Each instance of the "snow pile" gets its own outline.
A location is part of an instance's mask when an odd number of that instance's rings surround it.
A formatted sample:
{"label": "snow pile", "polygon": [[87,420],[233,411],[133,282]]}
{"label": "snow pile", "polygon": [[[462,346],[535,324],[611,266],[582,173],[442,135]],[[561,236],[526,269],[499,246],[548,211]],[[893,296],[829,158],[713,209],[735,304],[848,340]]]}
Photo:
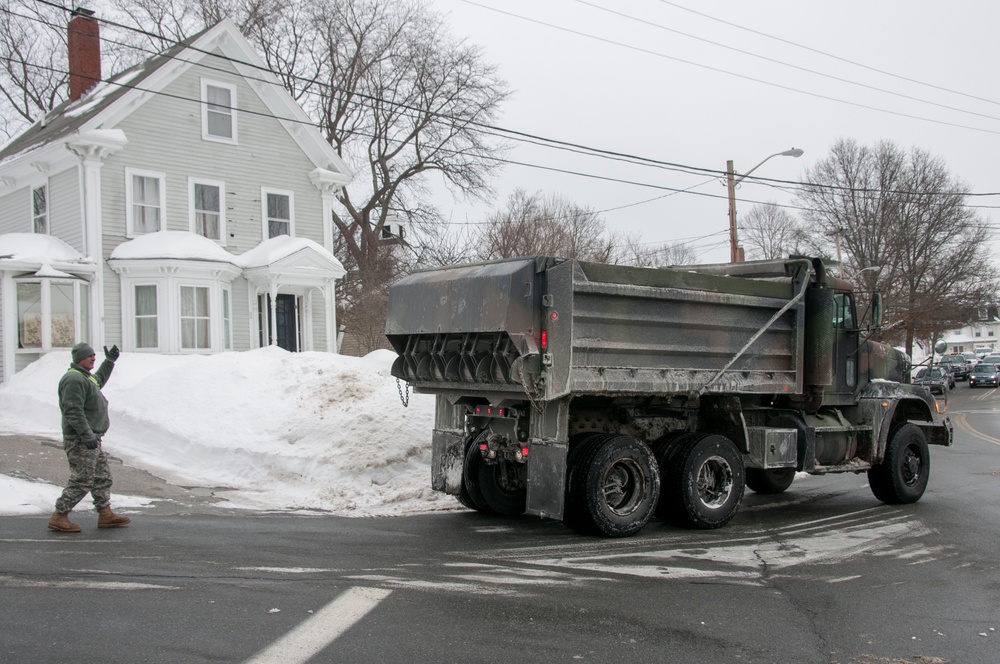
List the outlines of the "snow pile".
{"label": "snow pile", "polygon": [[[382,350],[361,359],[323,353],[289,353],[275,347],[207,356],[171,356],[124,353],[103,392],[110,401],[111,428],[103,442],[109,453],[175,484],[231,488],[222,494],[232,506],[258,509],[321,510],[340,515],[393,515],[459,508],[454,498],[430,490],[430,444],[433,421],[433,396],[411,394],[408,408],[403,408],[395,379],[388,373],[395,354]],[[41,434],[61,439],[56,385],[69,363],[69,353],[51,353],[27,367],[0,388],[0,432]],[[27,483],[0,475],[0,513],[14,513],[10,498]]]}

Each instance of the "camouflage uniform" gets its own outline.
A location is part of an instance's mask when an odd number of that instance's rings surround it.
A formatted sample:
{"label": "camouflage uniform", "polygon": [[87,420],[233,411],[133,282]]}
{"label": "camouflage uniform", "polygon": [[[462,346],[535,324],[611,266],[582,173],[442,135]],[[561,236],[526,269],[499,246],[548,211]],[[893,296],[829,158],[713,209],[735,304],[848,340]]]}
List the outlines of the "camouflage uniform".
{"label": "camouflage uniform", "polygon": [[60,381],[58,391],[60,407],[62,414],[63,445],[70,465],[71,474],[68,484],[56,502],[55,508],[58,513],[69,513],[90,491],[95,508],[99,511],[109,505],[112,480],[106,456],[100,446],[89,450],[82,442],[83,437],[92,433],[100,439],[108,429],[107,400],[101,392],[115,366],[111,360],[105,360],[94,374],[74,363]]}

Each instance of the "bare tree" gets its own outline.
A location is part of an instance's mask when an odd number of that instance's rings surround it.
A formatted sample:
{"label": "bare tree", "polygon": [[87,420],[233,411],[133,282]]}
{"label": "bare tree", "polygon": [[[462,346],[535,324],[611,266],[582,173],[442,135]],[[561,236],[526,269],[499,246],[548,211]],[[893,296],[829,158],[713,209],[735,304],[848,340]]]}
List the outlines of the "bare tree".
{"label": "bare tree", "polygon": [[804,240],[804,233],[800,228],[795,217],[772,201],[754,206],[743,218],[740,224],[740,238],[747,248],[747,257],[753,259],[777,259],[799,252]]}
{"label": "bare tree", "polygon": [[872,289],[879,288],[889,294],[887,317],[894,322],[909,353],[915,336],[929,336],[964,324],[974,317],[979,303],[994,301],[998,286],[997,272],[988,253],[989,228],[965,202],[968,187],[951,175],[943,161],[918,148],[908,154],[890,142],[880,142],[870,148],[849,140],[841,140],[832,147],[830,155],[807,172],[809,186],[799,195],[814,235],[833,230],[839,237],[847,275],[855,272]]}
{"label": "bare tree", "polygon": [[518,188],[509,197],[505,207],[493,213],[470,234],[470,253],[478,260],[490,260],[531,255],[546,255],[605,262],[610,261],[616,249],[617,236],[608,232],[604,223],[594,211],[552,194],[546,196],[541,192],[530,194]]}
{"label": "bare tree", "polygon": [[611,261],[616,264],[632,265],[639,267],[663,267],[675,265],[688,265],[697,263],[697,254],[690,245],[682,242],[674,243],[643,243],[639,234],[631,234],[623,237],[615,250],[615,254]]}

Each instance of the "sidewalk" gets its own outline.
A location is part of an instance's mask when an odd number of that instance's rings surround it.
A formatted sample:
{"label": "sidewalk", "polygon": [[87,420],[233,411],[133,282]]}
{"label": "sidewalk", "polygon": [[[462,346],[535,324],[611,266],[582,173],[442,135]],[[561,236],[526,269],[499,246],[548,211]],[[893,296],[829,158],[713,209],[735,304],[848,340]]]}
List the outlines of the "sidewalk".
{"label": "sidewalk", "polygon": [[[173,485],[145,471],[125,465],[122,461],[109,453],[109,463],[114,483],[112,490],[112,505],[115,494],[139,496],[151,499],[153,503],[140,511],[145,514],[171,515],[186,514],[230,514],[241,511],[218,506],[224,499],[216,494],[225,490],[217,487],[187,487]],[[0,434],[0,474],[31,482],[44,482],[62,489],[69,477],[69,468],[60,440],[28,435]],[[88,496],[77,507],[75,512],[86,511],[91,507]]]}

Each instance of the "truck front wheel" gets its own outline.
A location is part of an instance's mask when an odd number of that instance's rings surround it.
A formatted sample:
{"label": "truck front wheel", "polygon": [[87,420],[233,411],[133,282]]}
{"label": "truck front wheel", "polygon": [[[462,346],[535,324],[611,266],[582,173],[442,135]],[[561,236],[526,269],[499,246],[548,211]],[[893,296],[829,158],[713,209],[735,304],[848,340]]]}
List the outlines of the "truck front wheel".
{"label": "truck front wheel", "polygon": [[700,434],[681,437],[674,443],[676,447],[660,458],[666,465],[660,470],[664,477],[664,494],[656,514],[663,520],[678,524],[706,529],[718,528],[729,522],[737,512],[744,493],[744,467],[739,451],[731,440],[721,435]]}
{"label": "truck front wheel", "polygon": [[655,511],[660,491],[660,480],[657,464],[652,452],[646,444],[630,436],[617,435],[604,438],[591,439],[574,460],[568,495],[574,517],[572,525],[610,537],[622,537],[634,535],[644,527]]}
{"label": "truck front wheel", "polygon": [[882,463],[868,470],[869,485],[874,496],[881,501],[888,504],[905,504],[917,502],[922,496],[928,483],[930,466],[929,452],[926,440],[920,428],[913,424],[907,423],[894,429],[890,434],[886,452]]}
{"label": "truck front wheel", "polygon": [[746,486],[757,493],[768,494],[775,494],[782,493],[790,487],[794,480],[796,470],[792,468],[762,469],[752,468],[746,468]]}

